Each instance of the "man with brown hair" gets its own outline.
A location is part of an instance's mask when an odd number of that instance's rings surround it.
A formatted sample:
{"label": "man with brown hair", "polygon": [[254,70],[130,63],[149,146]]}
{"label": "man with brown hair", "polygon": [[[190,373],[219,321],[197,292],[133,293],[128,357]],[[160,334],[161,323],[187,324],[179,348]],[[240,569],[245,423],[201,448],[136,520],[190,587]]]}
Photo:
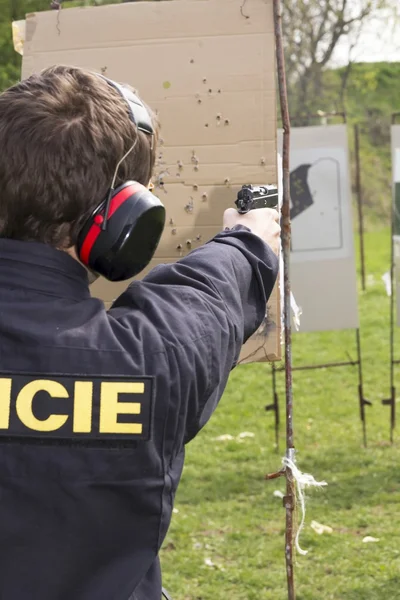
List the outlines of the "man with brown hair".
{"label": "man with brown hair", "polygon": [[233,209],[225,213],[222,233],[173,265],[161,265],[140,281],[131,284],[107,313],[101,301],[90,297],[89,285],[94,273],[82,264],[77,246],[80,232],[100,203],[107,197],[114,175],[116,187],[130,179],[148,187],[152,175],[156,149],[157,127],[151,112],[155,136],[143,131],[130,116],[126,100],[103,77],[74,67],[53,67],[14,86],[0,95],[0,460],[0,599],[10,600],[160,600],[162,587],[158,554],[170,522],[174,497],[183,467],[185,445],[205,425],[217,405],[242,346],[263,320],[266,302],[274,286],[278,268],[279,228],[277,211],[262,208],[241,216]]}

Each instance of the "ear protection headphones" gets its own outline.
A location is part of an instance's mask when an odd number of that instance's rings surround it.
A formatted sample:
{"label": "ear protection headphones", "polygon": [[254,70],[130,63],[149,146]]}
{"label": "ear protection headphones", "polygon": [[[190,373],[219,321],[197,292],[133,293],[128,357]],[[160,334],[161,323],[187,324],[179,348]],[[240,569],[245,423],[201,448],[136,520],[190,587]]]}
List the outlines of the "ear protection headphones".
{"label": "ear protection headphones", "polygon": [[[135,147],[137,140],[117,164],[112,182],[107,196],[94,211],[78,235],[77,250],[80,259],[87,267],[111,281],[121,281],[129,279],[141,272],[151,260],[159,243],[165,224],[165,209],[161,201],[144,186],[137,182],[127,181],[114,190],[114,186],[120,165]],[[138,130],[154,137],[153,125],[149,113],[141,101],[134,93],[115,82],[99,75],[103,79],[112,87],[117,90],[128,106],[130,118]]]}

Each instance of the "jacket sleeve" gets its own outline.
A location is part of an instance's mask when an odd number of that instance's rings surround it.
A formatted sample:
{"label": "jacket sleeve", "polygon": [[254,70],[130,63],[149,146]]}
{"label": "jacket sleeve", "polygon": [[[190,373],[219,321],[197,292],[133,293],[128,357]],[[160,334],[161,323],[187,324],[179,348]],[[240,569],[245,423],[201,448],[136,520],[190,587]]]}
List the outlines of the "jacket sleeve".
{"label": "jacket sleeve", "polygon": [[[162,337],[169,359],[172,380],[180,391],[181,401],[176,410],[180,412],[179,422],[183,425],[185,443],[195,436],[208,420],[215,409],[226,385],[231,369],[236,365],[243,343],[258,329],[265,316],[266,304],[273,289],[277,276],[279,262],[272,250],[258,237],[241,225],[220,233],[209,242],[175,263],[156,267],[143,279],[142,284],[147,290],[147,296],[157,293],[153,300],[147,304],[150,318]],[[127,304],[126,291],[115,305]],[[132,295],[135,290],[130,286]]]}

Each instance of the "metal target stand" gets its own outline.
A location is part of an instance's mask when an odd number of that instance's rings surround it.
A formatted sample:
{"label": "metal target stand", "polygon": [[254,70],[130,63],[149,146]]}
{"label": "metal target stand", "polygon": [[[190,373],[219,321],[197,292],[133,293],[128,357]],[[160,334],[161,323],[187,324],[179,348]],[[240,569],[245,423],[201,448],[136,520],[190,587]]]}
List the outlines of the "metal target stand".
{"label": "metal target stand", "polygon": [[[322,369],[326,368],[353,367],[358,366],[358,394],[360,418],[362,424],[363,442],[365,448],[367,444],[366,415],[365,406],[372,406],[372,404],[364,395],[363,367],[362,358],[360,325],[355,331],[355,343],[357,359],[353,361],[350,356],[348,361],[333,362],[308,365],[291,366],[291,371],[300,371]],[[355,189],[357,198],[358,218],[358,223],[360,242],[360,256],[361,282],[363,291],[365,291],[365,268],[364,235],[362,196],[360,161],[359,140],[359,130],[358,125],[354,125],[354,129],[355,147],[354,145],[356,174],[355,175]],[[285,367],[278,367],[272,362],[272,403],[265,406],[265,411],[274,413],[275,421],[275,440],[276,450],[279,454],[280,420],[280,415],[279,398],[277,390],[277,373],[285,370]],[[340,117],[346,125],[347,121],[346,113],[342,112],[340,113],[325,113],[294,118],[293,121],[298,121],[306,122],[309,127],[311,121],[315,119]],[[388,400],[383,400],[383,404],[390,404],[392,408],[393,420],[394,418],[394,401],[393,373],[392,376],[392,398]],[[400,364],[400,360],[395,362]]]}
{"label": "metal target stand", "polygon": [[[390,397],[382,400],[381,399],[382,405],[390,407],[390,443],[393,444],[394,432],[396,425],[396,391],[394,377],[394,373],[395,365],[400,364],[400,360],[394,358],[394,341],[395,319],[395,279],[394,275],[395,265],[394,237],[396,212],[395,197],[392,201],[391,220],[391,248],[390,271],[390,283],[391,287],[390,304]],[[392,114],[391,122],[394,126],[399,118],[400,120],[400,111]]]}

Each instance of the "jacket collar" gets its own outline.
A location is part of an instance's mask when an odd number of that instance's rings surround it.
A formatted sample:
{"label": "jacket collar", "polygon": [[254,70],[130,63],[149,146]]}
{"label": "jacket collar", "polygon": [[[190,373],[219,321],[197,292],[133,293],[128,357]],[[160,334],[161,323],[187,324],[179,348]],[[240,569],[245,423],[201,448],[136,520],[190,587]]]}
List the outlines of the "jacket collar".
{"label": "jacket collar", "polygon": [[78,300],[90,297],[88,277],[86,269],[66,252],[57,250],[43,243],[29,242],[11,239],[0,239],[0,289],[11,288],[16,288],[34,291],[61,298],[70,298]]}

